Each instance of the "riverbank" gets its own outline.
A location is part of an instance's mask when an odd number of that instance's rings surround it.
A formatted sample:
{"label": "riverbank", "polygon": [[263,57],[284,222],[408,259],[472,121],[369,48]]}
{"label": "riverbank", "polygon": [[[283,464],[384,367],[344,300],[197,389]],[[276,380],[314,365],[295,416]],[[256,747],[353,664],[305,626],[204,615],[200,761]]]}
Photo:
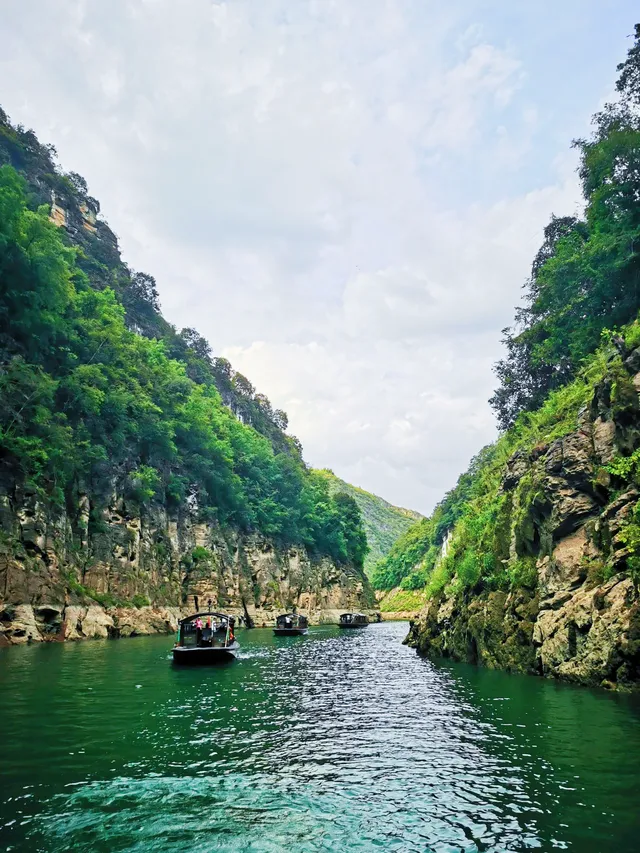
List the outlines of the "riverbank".
{"label": "riverbank", "polygon": [[[154,606],[132,607],[104,607],[97,604],[60,606],[53,604],[36,606],[21,604],[14,606],[5,606],[0,623],[0,647],[33,643],[74,641],[88,639],[120,638],[158,634],[168,634],[177,632],[178,620],[194,611],[173,607]],[[310,625],[338,625],[341,609],[299,610],[308,617]],[[251,607],[248,612],[256,627],[270,627],[274,625],[276,617],[283,612],[283,608],[272,608],[268,609]],[[230,608],[224,610],[244,621],[246,617],[245,611],[237,608]],[[377,620],[375,611],[365,611],[373,623]]]}
{"label": "riverbank", "polygon": [[427,605],[428,601],[424,590],[406,590],[399,587],[389,590],[377,590],[375,594],[377,606],[384,621],[411,621],[417,618],[421,610]]}
{"label": "riverbank", "polygon": [[277,615],[295,607],[315,622],[337,622],[340,613],[371,608],[374,597],[361,568],[308,554],[305,549],[278,545],[257,534],[244,534],[199,521],[196,510],[184,509],[172,517],[164,507],[155,506],[144,511],[134,511],[120,496],[102,513],[99,525],[89,526],[89,501],[81,500],[83,535],[78,534],[76,521],[66,509],[55,512],[33,494],[3,494],[0,483],[0,645],[45,641],[142,635],[175,632],[178,619],[208,606],[244,618],[248,612],[257,624],[271,624]]}

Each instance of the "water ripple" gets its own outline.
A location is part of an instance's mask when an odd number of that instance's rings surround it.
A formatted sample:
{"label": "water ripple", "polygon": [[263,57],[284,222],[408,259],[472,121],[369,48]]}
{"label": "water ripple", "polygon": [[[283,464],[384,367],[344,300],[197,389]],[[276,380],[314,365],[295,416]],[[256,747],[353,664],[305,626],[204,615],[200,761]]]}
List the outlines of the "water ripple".
{"label": "water ripple", "polygon": [[400,644],[407,626],[387,623],[348,636],[328,627],[303,638],[275,638],[267,631],[242,632],[242,658],[232,667],[202,670],[176,670],[166,661],[166,637],[13,651],[0,657],[0,713],[7,739],[0,771],[0,849],[44,851],[251,851],[269,853],[295,845],[302,851],[398,851],[402,853],[514,853],[528,850],[633,851],[640,826],[629,784],[637,787],[640,746],[638,705],[632,700],[459,666],[431,664]]}

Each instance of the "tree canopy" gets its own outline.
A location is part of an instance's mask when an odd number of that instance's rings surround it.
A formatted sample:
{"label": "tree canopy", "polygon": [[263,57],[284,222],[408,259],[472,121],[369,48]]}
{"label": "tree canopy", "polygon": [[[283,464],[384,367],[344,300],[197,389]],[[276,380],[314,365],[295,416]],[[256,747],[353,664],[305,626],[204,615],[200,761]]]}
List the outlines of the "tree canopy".
{"label": "tree canopy", "polygon": [[525,285],[524,306],[516,310],[514,326],[503,331],[506,356],[494,367],[500,384],[491,400],[501,428],[512,426],[520,412],[536,410],[550,391],[565,384],[574,377],[585,358],[597,348],[603,330],[616,328],[634,319],[640,307],[640,24],[635,26],[635,41],[625,61],[618,66],[619,75],[616,86],[619,98],[594,116],[592,138],[574,141],[581,154],[580,175],[585,203],[584,219],[553,216],[544,233],[544,242],[533,263],[530,277]]}

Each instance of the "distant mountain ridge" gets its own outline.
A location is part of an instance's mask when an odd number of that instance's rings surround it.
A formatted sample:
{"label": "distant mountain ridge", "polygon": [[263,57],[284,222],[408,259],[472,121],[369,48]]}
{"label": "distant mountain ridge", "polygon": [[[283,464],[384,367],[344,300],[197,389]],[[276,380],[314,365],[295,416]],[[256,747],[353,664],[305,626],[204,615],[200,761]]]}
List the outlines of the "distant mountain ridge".
{"label": "distant mountain ridge", "polygon": [[424,517],[415,511],[395,506],[376,495],[348,483],[338,477],[329,468],[315,471],[326,478],[331,493],[344,492],[354,498],[361,512],[370,550],[364,562],[364,572],[369,578],[376,563],[387,556],[395,542],[416,522]]}

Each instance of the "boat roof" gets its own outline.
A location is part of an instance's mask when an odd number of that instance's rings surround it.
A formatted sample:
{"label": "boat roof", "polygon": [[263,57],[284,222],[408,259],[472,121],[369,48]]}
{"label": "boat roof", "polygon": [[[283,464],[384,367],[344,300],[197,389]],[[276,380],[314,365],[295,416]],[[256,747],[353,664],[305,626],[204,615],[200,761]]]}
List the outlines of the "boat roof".
{"label": "boat roof", "polygon": [[364,616],[366,615],[360,612],[347,612],[342,614],[341,615],[340,619],[341,618],[345,616]]}
{"label": "boat roof", "polygon": [[277,617],[278,619],[283,618],[294,616],[300,617],[302,618],[306,618],[303,614],[295,613],[291,612],[293,613],[289,613],[281,614]]}
{"label": "boat roof", "polygon": [[188,622],[192,621],[200,617],[212,616],[228,620],[234,620],[235,622],[235,617],[224,613],[212,611],[205,611],[196,613],[179,620],[179,623]]}

